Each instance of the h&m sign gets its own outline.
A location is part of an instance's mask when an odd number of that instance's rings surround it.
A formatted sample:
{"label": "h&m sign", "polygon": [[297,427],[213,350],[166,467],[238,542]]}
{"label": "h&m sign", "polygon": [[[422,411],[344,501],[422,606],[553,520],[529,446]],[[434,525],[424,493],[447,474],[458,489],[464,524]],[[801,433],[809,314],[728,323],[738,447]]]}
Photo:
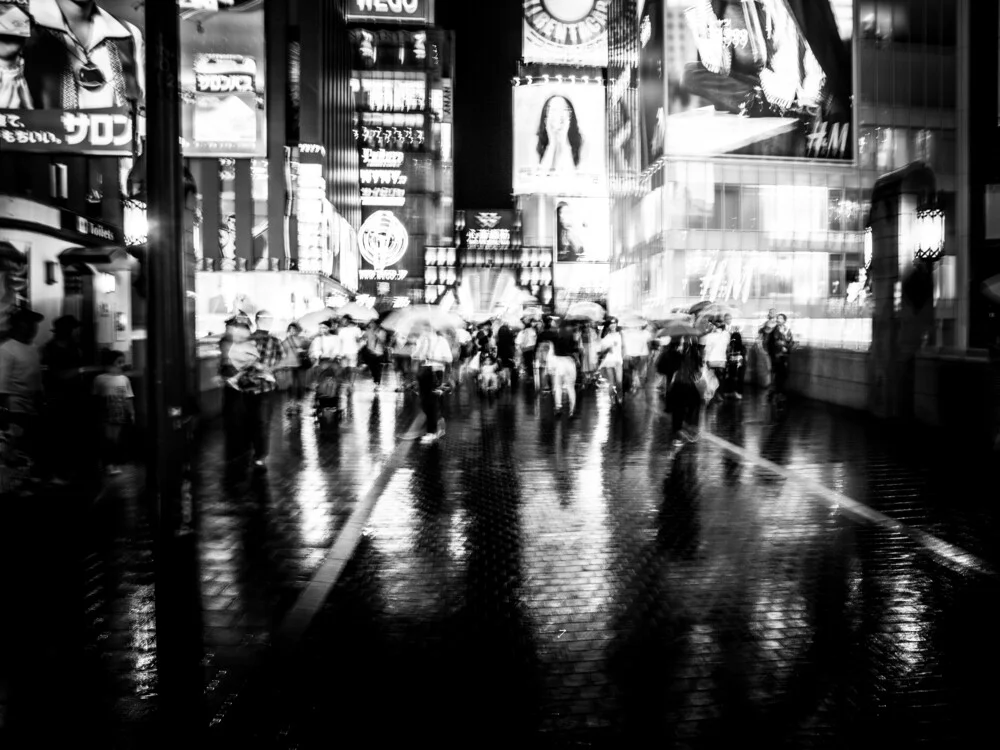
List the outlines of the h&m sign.
{"label": "h&m sign", "polygon": [[427,24],[431,22],[429,8],[432,0],[348,0],[345,14],[347,21],[394,21]]}

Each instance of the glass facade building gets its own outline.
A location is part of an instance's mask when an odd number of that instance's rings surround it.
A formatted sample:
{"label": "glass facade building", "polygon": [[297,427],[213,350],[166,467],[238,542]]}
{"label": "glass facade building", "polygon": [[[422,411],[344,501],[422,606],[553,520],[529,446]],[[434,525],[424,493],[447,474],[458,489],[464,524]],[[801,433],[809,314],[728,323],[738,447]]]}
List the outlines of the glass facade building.
{"label": "glass facade building", "polygon": [[[709,54],[704,40],[692,37],[691,2],[645,0],[623,24],[623,34],[612,36],[610,79],[636,71],[638,104],[631,112],[638,124],[641,158],[636,186],[611,158],[612,184],[622,187],[612,201],[613,236],[610,304],[613,310],[685,307],[704,298],[737,307],[748,324],[763,319],[770,308],[789,314],[801,339],[817,344],[866,349],[871,338],[870,310],[865,289],[865,225],[873,186],[878,177],[917,160],[933,167],[947,220],[946,254],[936,270],[937,345],[964,345],[955,300],[959,294],[964,220],[960,205],[968,188],[959,177],[957,155],[962,146],[958,56],[962,2],[947,0],[829,0],[828,26],[838,29],[849,69],[840,76],[852,114],[836,124],[808,125],[797,145],[795,135],[767,137],[765,149],[745,145],[757,138],[750,130],[791,121],[786,117],[741,117],[722,113],[720,89],[702,83]],[[706,3],[739,26],[735,12],[753,5],[768,22],[780,27],[780,10],[797,4],[759,1]],[[824,55],[814,28],[808,42],[827,71],[823,95],[832,89],[832,51]],[[698,94],[715,105],[712,119],[686,101],[697,82]],[[803,82],[796,96],[806,99],[809,56],[805,56]],[[622,129],[609,117],[610,132]],[[690,73],[695,59],[701,78]],[[696,121],[693,136],[683,128]]]}

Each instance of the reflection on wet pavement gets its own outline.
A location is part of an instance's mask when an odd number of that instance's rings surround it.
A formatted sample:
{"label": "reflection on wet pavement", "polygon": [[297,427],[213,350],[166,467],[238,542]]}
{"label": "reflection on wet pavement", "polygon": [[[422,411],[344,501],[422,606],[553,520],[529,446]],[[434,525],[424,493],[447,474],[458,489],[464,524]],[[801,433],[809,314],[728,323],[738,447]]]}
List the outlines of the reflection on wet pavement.
{"label": "reflection on wet pavement", "polygon": [[[962,743],[985,726],[998,694],[989,676],[999,664],[984,604],[997,597],[997,577],[943,564],[918,539],[891,526],[867,523],[817,500],[803,480],[813,481],[996,563],[995,510],[954,496],[983,474],[924,462],[858,418],[804,404],[777,421],[754,399],[708,411],[707,430],[784,468],[780,475],[707,439],[678,451],[670,448],[669,420],[640,398],[613,412],[604,396],[586,395],[574,420],[555,417],[550,406],[520,394],[488,403],[464,392],[450,398],[447,438],[438,445],[414,445],[388,480],[349,565],[310,630],[297,659],[281,664],[283,672],[257,672],[273,656],[272,635],[321,563],[353,509],[392,456],[412,414],[399,397],[358,387],[350,417],[335,434],[318,433],[306,415],[276,414],[270,472],[258,477],[225,465],[222,435],[209,430],[199,451],[199,559],[204,628],[206,720],[218,738],[263,747],[327,747],[333,732],[357,725],[378,735],[467,745],[487,732],[490,744],[522,740],[532,745],[621,744],[648,739],[683,747],[720,747],[757,735],[787,747]],[[75,712],[87,718],[80,736],[114,737],[122,747],[139,746],[151,735],[157,699],[152,550],[149,521],[138,495],[123,491],[99,506],[72,552],[84,559],[86,658],[79,672],[90,692]],[[59,655],[38,662],[54,669]]]}

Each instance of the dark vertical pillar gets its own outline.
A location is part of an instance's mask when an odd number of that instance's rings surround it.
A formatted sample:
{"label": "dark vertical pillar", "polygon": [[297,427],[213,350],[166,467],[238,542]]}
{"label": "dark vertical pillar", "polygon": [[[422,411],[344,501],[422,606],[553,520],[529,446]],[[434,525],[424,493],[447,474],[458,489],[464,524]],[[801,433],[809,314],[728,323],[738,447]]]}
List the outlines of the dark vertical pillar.
{"label": "dark vertical pillar", "polygon": [[188,408],[185,317],[184,188],[180,147],[179,48],[179,19],[176,3],[147,3],[146,8],[146,50],[147,90],[157,94],[148,98],[147,185],[150,232],[148,244],[149,310],[148,365],[150,435],[147,472],[148,492],[155,520],[155,596],[157,657],[162,724],[159,734],[164,747],[201,744],[198,740],[203,728],[200,601],[190,479],[189,442],[184,410]]}
{"label": "dark vertical pillar", "polygon": [[123,213],[121,196],[122,190],[120,174],[120,158],[101,158],[100,163],[103,190],[101,211],[103,220],[116,225],[121,226],[123,219]]}
{"label": "dark vertical pillar", "polygon": [[236,230],[236,257],[245,261],[246,269],[252,269],[254,264],[252,231],[254,218],[254,210],[252,188],[251,159],[235,159],[235,179],[234,183],[235,195]]}
{"label": "dark vertical pillar", "polygon": [[214,159],[192,159],[193,173],[202,197],[202,207],[203,215],[202,230],[203,254],[205,259],[211,260],[217,270],[221,257],[219,238],[219,228],[221,223],[220,208],[220,186],[218,161]]}
{"label": "dark vertical pillar", "polygon": [[271,258],[278,260],[281,270],[288,270],[285,234],[286,185],[285,180],[285,156],[288,91],[288,4],[284,2],[265,3],[265,38],[267,61],[267,140],[268,170],[268,238]]}
{"label": "dark vertical pillar", "polygon": [[66,206],[69,210],[81,215],[87,215],[86,198],[89,186],[89,178],[88,157],[82,156],[67,156],[63,156],[63,161],[67,166],[68,196]]}

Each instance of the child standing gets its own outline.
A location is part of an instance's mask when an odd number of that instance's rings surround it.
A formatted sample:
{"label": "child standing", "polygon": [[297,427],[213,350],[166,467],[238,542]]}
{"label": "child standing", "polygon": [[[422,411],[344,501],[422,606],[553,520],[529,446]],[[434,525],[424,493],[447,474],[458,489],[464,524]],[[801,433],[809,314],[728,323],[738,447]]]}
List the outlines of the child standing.
{"label": "child standing", "polygon": [[107,370],[96,377],[93,386],[93,394],[98,400],[98,406],[102,423],[104,465],[109,476],[121,474],[120,466],[123,462],[121,447],[121,437],[124,426],[133,424],[135,419],[134,396],[129,379],[123,372],[125,361],[124,353],[113,350],[105,350],[102,354],[102,364]]}

